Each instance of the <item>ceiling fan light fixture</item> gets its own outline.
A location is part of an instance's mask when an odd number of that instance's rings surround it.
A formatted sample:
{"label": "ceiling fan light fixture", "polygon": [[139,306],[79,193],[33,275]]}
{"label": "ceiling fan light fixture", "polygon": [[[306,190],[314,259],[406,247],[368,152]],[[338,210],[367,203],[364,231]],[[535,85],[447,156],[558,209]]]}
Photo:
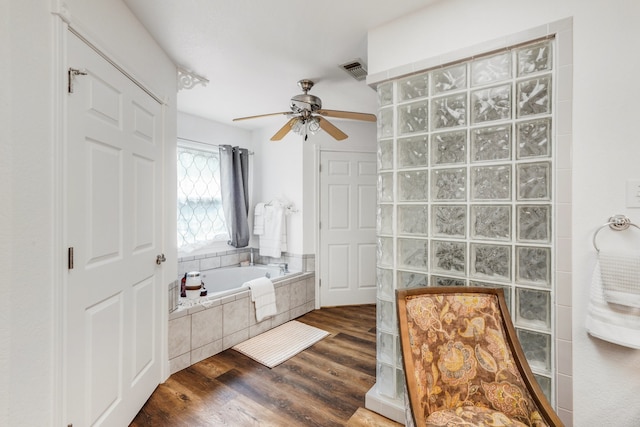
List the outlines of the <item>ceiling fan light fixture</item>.
{"label": "ceiling fan light fixture", "polygon": [[319,121],[317,117],[312,116],[307,119],[294,121],[296,122],[292,124],[292,131],[297,134],[304,137],[305,140],[307,140],[309,134],[314,136],[321,129]]}

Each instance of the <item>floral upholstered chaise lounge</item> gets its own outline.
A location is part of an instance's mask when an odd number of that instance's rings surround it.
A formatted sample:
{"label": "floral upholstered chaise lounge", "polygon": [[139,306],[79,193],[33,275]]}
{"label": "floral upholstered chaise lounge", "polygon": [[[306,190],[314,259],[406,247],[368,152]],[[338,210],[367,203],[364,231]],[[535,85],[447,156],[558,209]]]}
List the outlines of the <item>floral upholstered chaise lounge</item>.
{"label": "floral upholstered chaise lounge", "polygon": [[539,387],[525,358],[509,315],[501,289],[465,287],[431,287],[396,291],[399,327],[407,389],[407,396],[412,419],[407,420],[409,426],[412,422],[417,426],[524,426],[535,427],[563,425]]}

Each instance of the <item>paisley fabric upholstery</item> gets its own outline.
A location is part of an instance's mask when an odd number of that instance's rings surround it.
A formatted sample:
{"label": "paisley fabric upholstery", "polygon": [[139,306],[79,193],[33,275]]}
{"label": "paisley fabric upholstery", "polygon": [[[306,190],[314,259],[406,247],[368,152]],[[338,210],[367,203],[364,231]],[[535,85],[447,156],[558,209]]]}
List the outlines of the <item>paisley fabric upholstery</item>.
{"label": "paisley fabric upholstery", "polygon": [[527,427],[521,422],[510,418],[501,412],[478,406],[462,406],[454,409],[442,410],[432,413],[426,420],[427,427],[444,427],[463,426],[486,427]]}
{"label": "paisley fabric upholstery", "polygon": [[484,426],[518,426],[541,427],[548,425],[543,419],[524,382],[506,339],[497,295],[489,293],[460,293],[440,294],[423,294],[405,297],[406,323],[409,346],[403,341],[403,355],[411,359],[409,365],[413,369],[405,374],[414,378],[416,388],[418,407],[414,404],[412,409],[416,418],[422,417],[428,426],[456,426],[461,425]]}

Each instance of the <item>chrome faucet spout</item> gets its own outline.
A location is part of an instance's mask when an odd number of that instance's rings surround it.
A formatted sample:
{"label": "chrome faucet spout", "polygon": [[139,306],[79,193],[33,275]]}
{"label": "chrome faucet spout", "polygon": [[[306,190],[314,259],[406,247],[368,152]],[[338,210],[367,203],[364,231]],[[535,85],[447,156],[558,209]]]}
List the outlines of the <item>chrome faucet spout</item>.
{"label": "chrome faucet spout", "polygon": [[279,264],[280,270],[281,275],[288,274],[289,272],[288,267],[288,263],[281,263]]}

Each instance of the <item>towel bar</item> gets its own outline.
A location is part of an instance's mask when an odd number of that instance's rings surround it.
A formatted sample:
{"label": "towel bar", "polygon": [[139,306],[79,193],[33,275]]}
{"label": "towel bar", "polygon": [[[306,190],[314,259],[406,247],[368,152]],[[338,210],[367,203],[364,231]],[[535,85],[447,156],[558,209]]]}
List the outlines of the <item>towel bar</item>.
{"label": "towel bar", "polygon": [[599,252],[599,249],[597,245],[596,240],[598,233],[607,226],[613,230],[618,231],[622,231],[627,230],[630,226],[640,229],[637,225],[632,223],[629,218],[624,215],[615,215],[610,217],[607,223],[604,224],[595,231],[593,238],[593,245],[597,252]]}

